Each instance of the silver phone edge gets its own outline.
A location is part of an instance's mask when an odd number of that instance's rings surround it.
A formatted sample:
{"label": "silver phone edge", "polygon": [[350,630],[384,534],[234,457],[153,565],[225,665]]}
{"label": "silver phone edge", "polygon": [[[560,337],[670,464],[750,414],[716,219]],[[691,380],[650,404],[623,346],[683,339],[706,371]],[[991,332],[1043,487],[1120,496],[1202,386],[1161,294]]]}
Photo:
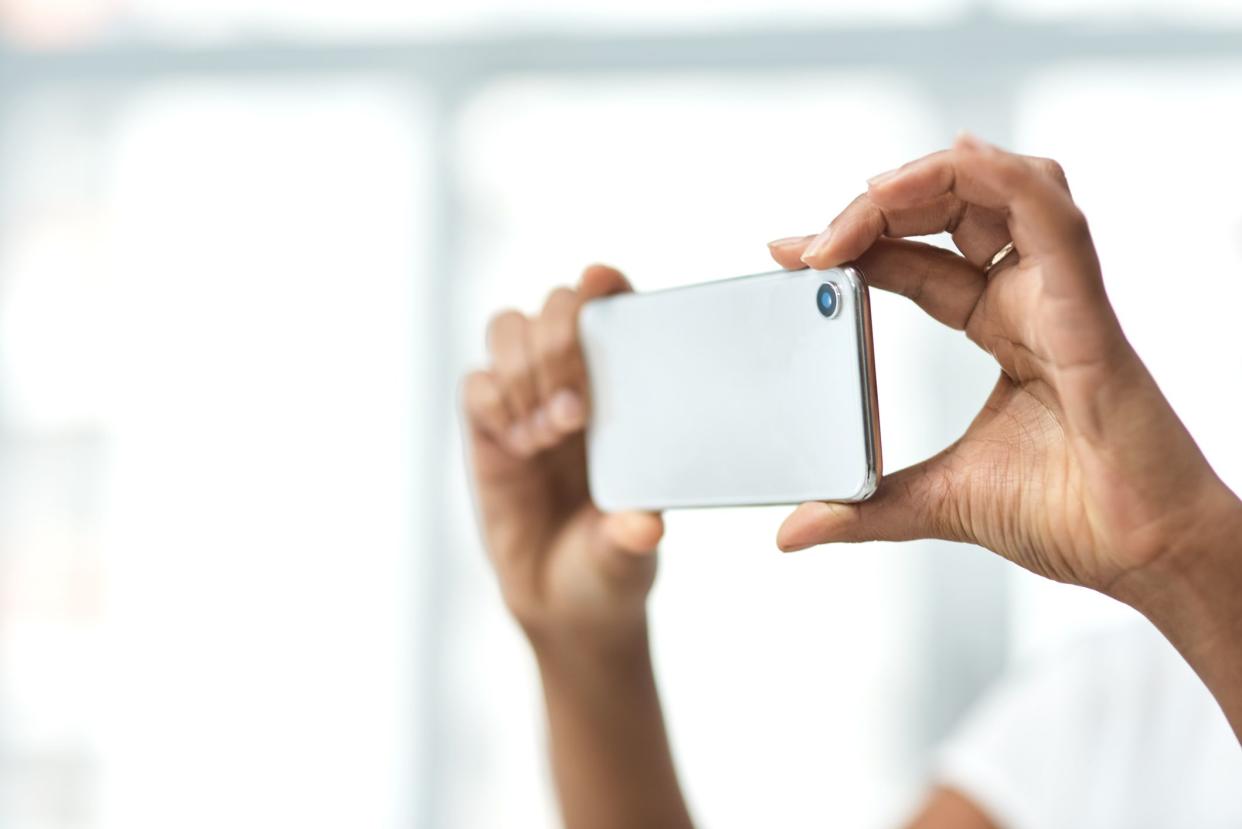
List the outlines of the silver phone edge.
{"label": "silver phone edge", "polygon": [[860,490],[842,501],[855,502],[866,500],[877,491],[882,474],[882,448],[879,424],[878,395],[874,362],[874,353],[869,293],[865,276],[856,266],[844,265],[839,268],[849,284],[855,299],[854,305],[859,335],[859,357],[863,407],[865,451],[867,467]]}

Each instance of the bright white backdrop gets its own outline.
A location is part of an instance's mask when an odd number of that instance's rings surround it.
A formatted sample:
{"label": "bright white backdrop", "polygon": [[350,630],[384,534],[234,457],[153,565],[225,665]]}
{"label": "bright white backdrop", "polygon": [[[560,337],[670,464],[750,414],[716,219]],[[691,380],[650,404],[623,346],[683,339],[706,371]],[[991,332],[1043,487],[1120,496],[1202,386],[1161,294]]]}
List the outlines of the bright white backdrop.
{"label": "bright white backdrop", "polygon": [[[819,229],[873,174],[945,143],[959,126],[1063,162],[1096,233],[1111,293],[1131,337],[1227,482],[1242,488],[1234,314],[1242,302],[1242,212],[1228,185],[1242,174],[1235,102],[1242,87],[1242,36],[1232,2],[1002,2],[989,14],[960,2],[451,4],[7,0],[0,9],[9,40],[0,50],[0,700],[0,823],[14,827],[297,826],[546,826],[556,822],[542,755],[539,698],[527,652],[500,607],[473,530],[452,407],[454,377],[479,360],[487,314],[508,304],[530,309],[590,260],[617,263],[643,288],[767,270],[766,239]],[[771,543],[781,509],[674,514],[653,605],[654,644],[673,738],[693,807],[706,826],[891,825],[917,796],[929,749],[981,685],[1010,661],[1130,617],[1112,602],[1008,569],[979,551],[940,544],[871,545],[780,556]],[[874,306],[886,464],[894,469],[956,437],[994,379],[986,357],[897,298],[876,295]],[[1085,56],[1064,59],[1067,31],[1089,31]]]}

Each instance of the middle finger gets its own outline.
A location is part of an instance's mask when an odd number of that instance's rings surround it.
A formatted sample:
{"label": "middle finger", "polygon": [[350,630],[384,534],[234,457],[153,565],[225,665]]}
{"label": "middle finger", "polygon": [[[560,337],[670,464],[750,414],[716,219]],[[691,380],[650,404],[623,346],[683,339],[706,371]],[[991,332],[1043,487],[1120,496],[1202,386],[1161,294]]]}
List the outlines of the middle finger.
{"label": "middle finger", "polygon": [[993,255],[1011,239],[1003,211],[968,203],[949,193],[925,204],[899,209],[885,209],[874,203],[867,193],[859,196],[832,221],[824,232],[807,244],[799,255],[802,261],[815,268],[828,268],[858,258],[881,237],[899,238],[928,235],[948,231],[967,260],[981,269],[987,265]]}

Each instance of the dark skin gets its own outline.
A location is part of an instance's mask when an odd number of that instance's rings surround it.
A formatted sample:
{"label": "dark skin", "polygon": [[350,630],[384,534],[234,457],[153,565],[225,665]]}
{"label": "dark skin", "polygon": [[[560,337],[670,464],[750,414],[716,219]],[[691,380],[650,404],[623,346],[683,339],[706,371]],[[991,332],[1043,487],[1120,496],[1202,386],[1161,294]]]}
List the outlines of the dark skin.
{"label": "dark skin", "polygon": [[[966,136],[952,146],[879,177],[818,236],[793,237],[770,244],[773,257],[785,268],[829,267],[854,260],[874,287],[905,294],[938,321],[959,330],[998,360],[999,378],[991,395],[962,437],[932,458],[886,477],[874,497],[860,504],[803,503],[782,524],[776,541],[786,551],[832,542],[937,538],[976,543],[1042,576],[1099,590],[1137,608],[1165,633],[1213,692],[1236,732],[1242,734],[1242,565],[1242,502],[1217,478],[1126,339],[1108,301],[1089,230],[1054,162],[1010,154]],[[565,822],[571,827],[690,826],[665,734],[647,643],[646,598],[655,574],[655,550],[664,528],[658,514],[603,514],[592,505],[585,484],[584,428],[589,404],[575,321],[583,301],[630,288],[617,270],[593,265],[575,289],[558,289],[535,318],[511,312],[496,317],[488,334],[493,365],[466,378],[463,395],[482,532],[506,602],[534,646],[547,702],[553,764]],[[908,826],[914,829],[985,829],[994,823],[964,795],[940,788]],[[902,238],[950,230],[961,255]],[[1012,240],[1016,252],[990,268],[990,257]]]}

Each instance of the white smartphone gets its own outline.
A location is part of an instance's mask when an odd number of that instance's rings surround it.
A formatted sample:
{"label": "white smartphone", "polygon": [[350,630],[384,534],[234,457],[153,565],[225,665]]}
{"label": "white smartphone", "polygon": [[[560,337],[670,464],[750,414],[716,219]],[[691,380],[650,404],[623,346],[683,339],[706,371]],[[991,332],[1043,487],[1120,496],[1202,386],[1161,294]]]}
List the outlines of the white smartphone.
{"label": "white smartphone", "polygon": [[793,503],[811,500],[860,501],[874,493],[881,474],[881,454],[868,292],[862,274],[852,266],[826,270],[779,271],[654,292],[616,295],[585,303],[578,322],[589,380],[592,412],[587,431],[588,477],[592,498],[602,510],[615,510]]}

